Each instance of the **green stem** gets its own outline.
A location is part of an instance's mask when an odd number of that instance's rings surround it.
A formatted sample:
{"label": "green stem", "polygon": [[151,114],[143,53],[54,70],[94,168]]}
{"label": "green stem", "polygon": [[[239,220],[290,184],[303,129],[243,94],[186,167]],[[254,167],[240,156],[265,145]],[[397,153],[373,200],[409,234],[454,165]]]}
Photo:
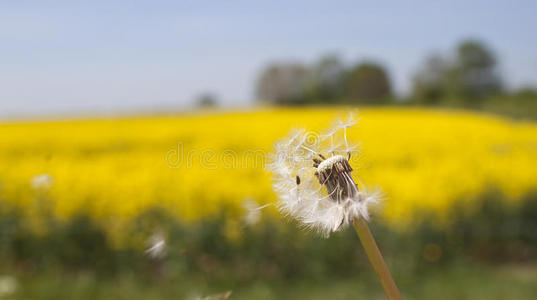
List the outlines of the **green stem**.
{"label": "green stem", "polygon": [[354,227],[366,253],[372,265],[389,300],[401,300],[403,299],[394,281],[374,239],[370,231],[366,221],[362,218],[356,218],[354,221]]}

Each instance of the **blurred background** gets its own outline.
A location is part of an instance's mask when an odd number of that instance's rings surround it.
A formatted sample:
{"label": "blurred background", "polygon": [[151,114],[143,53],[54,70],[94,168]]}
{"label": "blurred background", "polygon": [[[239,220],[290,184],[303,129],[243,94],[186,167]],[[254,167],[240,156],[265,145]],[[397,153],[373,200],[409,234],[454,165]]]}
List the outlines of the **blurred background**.
{"label": "blurred background", "polygon": [[409,2],[305,1],[224,2],[160,1],[3,1],[0,5],[0,295],[0,299],[384,299],[384,295],[354,232],[349,229],[324,239],[279,214],[266,163],[273,144],[297,126],[318,133],[349,111],[359,111],[360,123],[349,131],[350,138],[362,146],[352,163],[355,179],[382,190],[385,200],[374,212],[370,226],[406,299],[534,299],[537,294],[537,6],[533,1],[413,1]]}

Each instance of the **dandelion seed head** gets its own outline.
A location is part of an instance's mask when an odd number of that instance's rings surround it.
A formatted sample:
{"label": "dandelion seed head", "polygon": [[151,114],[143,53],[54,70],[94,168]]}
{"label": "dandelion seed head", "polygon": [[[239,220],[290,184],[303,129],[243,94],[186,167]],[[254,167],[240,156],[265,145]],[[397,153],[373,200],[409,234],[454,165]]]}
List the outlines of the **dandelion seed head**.
{"label": "dandelion seed head", "polygon": [[332,128],[323,134],[315,134],[302,129],[292,131],[288,137],[275,144],[275,152],[272,156],[272,162],[269,167],[273,174],[273,187],[279,198],[278,207],[283,214],[297,219],[306,227],[328,237],[331,232],[338,231],[348,226],[356,218],[369,219],[368,205],[378,202],[379,196],[376,192],[368,192],[364,186],[357,185],[351,175],[353,170],[348,159],[358,151],[357,145],[349,142],[347,138],[347,129],[358,122],[352,115],[348,119],[335,122]]}

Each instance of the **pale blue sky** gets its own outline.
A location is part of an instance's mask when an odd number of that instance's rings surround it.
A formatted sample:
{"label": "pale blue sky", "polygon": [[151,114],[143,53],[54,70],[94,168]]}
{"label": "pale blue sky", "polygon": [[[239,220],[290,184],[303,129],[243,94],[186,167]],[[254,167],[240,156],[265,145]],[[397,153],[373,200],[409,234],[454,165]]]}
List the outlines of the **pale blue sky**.
{"label": "pale blue sky", "polygon": [[529,84],[537,85],[537,2],[531,1],[325,1],[113,1],[48,1],[0,0],[0,116],[78,112],[110,112],[190,106],[199,92],[210,91],[216,93],[225,105],[238,106],[253,103],[253,86],[259,70],[269,61],[293,59],[309,63],[325,53],[339,53],[347,63],[371,58],[382,63],[389,69],[395,89],[400,93],[408,91],[411,77],[424,57],[433,51],[447,53],[462,39],[475,36],[490,44],[500,59],[505,81],[512,87]]}

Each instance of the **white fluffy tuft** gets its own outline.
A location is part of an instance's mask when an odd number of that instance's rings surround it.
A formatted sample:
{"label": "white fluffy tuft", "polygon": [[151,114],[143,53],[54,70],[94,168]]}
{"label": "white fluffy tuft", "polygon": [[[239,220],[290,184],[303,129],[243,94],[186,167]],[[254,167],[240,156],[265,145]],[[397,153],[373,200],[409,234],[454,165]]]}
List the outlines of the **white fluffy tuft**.
{"label": "white fluffy tuft", "polygon": [[[369,193],[362,185],[360,191],[353,198],[347,198],[336,201],[330,198],[325,187],[320,184],[315,174],[317,169],[312,166],[313,158],[320,154],[328,158],[340,155],[346,157],[357,150],[357,146],[350,144],[347,138],[346,130],[357,122],[355,118],[349,116],[348,120],[336,122],[333,128],[323,135],[315,135],[302,129],[292,131],[288,137],[275,144],[275,152],[271,157],[271,163],[268,168],[273,174],[273,187],[279,198],[278,207],[283,214],[297,219],[306,227],[317,232],[326,237],[332,232],[338,231],[348,226],[356,218],[369,219],[368,206],[379,201],[379,192]],[[320,139],[311,139],[310,136],[320,136]]]}

